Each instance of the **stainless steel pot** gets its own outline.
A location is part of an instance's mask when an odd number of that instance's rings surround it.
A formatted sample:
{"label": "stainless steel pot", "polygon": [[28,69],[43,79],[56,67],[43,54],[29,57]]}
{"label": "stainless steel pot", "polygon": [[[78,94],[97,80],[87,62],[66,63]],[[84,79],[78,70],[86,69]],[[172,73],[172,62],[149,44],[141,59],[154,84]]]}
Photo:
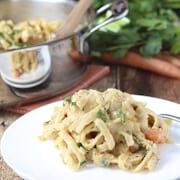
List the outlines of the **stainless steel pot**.
{"label": "stainless steel pot", "polygon": [[[86,63],[75,62],[70,55],[71,50],[75,50],[83,54],[88,54],[90,51],[88,40],[88,37],[94,32],[110,22],[118,20],[127,15],[128,11],[127,4],[125,0],[120,0],[115,2],[107,4],[99,9],[96,13],[96,16],[108,10],[112,11],[112,16],[106,20],[102,23],[90,28],[87,27],[88,18],[85,18],[82,23],[82,26],[72,34],[70,34],[64,37],[54,39],[50,41],[30,47],[5,51],[1,52],[0,57],[0,65],[2,64],[3,60],[3,55],[9,53],[13,53],[19,51],[28,51],[33,48],[38,50],[39,53],[42,47],[47,46],[48,48],[48,53],[50,56],[52,64],[52,79],[54,74],[58,73],[58,77],[57,81],[61,82],[58,91],[63,91],[79,81],[82,78],[87,66]],[[75,1],[52,0],[15,0],[0,0],[0,19],[3,20],[10,19],[16,22],[33,19],[43,18],[48,21],[57,20],[62,22],[71,10],[75,4]],[[46,87],[52,89],[56,83],[52,84]],[[2,66],[0,66],[0,71],[2,70]]]}

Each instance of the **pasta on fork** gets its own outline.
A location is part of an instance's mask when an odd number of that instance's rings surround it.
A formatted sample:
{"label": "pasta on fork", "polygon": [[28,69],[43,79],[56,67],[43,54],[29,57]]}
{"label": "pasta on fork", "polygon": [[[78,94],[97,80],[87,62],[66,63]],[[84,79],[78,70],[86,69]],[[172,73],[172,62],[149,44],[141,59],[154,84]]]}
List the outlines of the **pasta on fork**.
{"label": "pasta on fork", "polygon": [[169,142],[168,136],[169,126],[169,122],[162,119],[152,111],[146,107],[146,104],[135,101],[131,95],[116,89],[110,88],[103,92],[101,92],[94,90],[80,90],[71,96],[66,98],[62,106],[56,107],[50,121],[46,122],[43,127],[43,133],[40,137],[41,140],[54,140],[56,147],[60,149],[63,162],[73,170],[78,170],[89,162],[92,162],[100,166],[111,167],[118,167],[121,169],[137,172],[145,170],[153,170],[158,162],[159,156],[158,148],[159,144],[165,143]]}

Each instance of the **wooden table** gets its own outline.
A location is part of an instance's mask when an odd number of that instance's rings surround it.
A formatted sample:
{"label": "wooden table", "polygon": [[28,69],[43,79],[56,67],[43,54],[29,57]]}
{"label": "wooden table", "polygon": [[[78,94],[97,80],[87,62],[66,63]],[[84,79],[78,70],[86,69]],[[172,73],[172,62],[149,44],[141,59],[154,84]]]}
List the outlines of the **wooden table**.
{"label": "wooden table", "polygon": [[[180,80],[177,80],[161,76],[153,73],[124,66],[111,66],[111,70],[110,74],[99,81],[95,83],[91,86],[88,88],[91,88],[103,91],[104,90],[111,87],[121,89],[119,90],[125,91],[129,93],[142,95],[151,96],[157,97],[173,101],[177,103],[180,103]],[[20,179],[12,170],[8,168],[0,156],[0,180],[12,180],[10,179],[16,180]],[[20,116],[19,115],[11,114],[3,112],[0,112],[0,135],[2,135],[3,131],[16,119]]]}

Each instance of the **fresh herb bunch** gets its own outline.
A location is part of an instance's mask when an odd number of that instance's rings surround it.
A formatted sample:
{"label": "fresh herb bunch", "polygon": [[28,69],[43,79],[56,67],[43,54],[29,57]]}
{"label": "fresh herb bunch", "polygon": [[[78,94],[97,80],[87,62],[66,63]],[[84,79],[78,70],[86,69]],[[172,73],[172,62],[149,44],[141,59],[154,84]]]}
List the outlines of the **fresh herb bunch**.
{"label": "fresh herb bunch", "polygon": [[[151,57],[157,54],[161,51],[168,51],[172,54],[180,54],[180,13],[180,0],[159,0],[161,1],[153,0],[128,0],[129,8],[129,12],[126,18],[124,18],[121,20],[113,23],[106,27],[99,30],[91,36],[89,40],[91,45],[92,53],[95,54],[109,51],[114,52],[114,55],[120,57],[124,56],[128,51],[135,48],[139,50],[141,54],[147,57]],[[112,2],[109,0],[99,0],[94,2],[92,8],[96,9],[109,2]],[[95,23],[98,23],[99,19],[107,18],[107,16],[103,16],[101,17],[95,18]]]}

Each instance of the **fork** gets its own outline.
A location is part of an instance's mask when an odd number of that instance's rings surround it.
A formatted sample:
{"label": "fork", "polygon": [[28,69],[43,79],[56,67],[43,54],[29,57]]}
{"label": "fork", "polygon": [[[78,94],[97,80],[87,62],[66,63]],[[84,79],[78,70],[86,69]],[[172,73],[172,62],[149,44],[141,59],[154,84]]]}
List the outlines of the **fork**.
{"label": "fork", "polygon": [[168,114],[159,114],[160,117],[169,119],[173,121],[179,122],[180,124],[180,117],[174,115]]}

